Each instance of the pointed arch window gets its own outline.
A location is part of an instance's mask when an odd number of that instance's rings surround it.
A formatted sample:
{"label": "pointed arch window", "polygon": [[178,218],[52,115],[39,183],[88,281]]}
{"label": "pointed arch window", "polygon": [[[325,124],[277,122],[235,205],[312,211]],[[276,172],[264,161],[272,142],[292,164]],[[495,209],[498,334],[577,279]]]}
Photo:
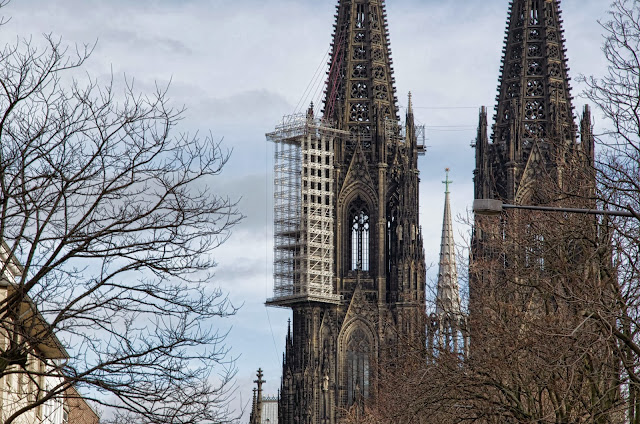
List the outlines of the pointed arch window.
{"label": "pointed arch window", "polygon": [[347,388],[348,406],[352,405],[357,402],[361,402],[368,398],[370,390],[370,382],[369,359],[370,345],[367,337],[365,333],[361,328],[356,328],[349,338],[347,346]]}
{"label": "pointed arch window", "polygon": [[365,10],[365,5],[363,4],[357,4],[355,28],[364,28],[365,24],[366,15]]}
{"label": "pointed arch window", "polygon": [[351,225],[351,270],[369,271],[370,267],[369,240],[370,242],[370,224],[368,208],[359,198],[350,209],[349,218]]}
{"label": "pointed arch window", "polygon": [[392,202],[388,204],[387,209],[389,213],[387,217],[387,250],[386,254],[387,264],[387,272],[391,272],[394,260],[394,256],[396,253],[397,243],[398,239],[401,239],[401,235],[398,232],[397,206]]}

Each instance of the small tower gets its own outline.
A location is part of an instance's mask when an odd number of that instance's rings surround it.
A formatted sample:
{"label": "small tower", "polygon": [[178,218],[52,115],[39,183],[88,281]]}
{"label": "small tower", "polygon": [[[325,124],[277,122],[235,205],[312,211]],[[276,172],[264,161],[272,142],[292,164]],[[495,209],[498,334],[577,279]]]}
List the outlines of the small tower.
{"label": "small tower", "polygon": [[262,385],[266,382],[263,378],[263,372],[261,368],[259,368],[256,375],[257,379],[253,381],[257,384],[257,388],[253,390],[253,396],[252,409],[250,417],[250,424],[262,424],[263,398],[263,392]]}
{"label": "small tower", "polygon": [[436,311],[430,315],[429,337],[428,342],[430,352],[434,357],[446,353],[466,354],[466,317],[462,312],[457,274],[455,254],[455,246],[452,223],[451,210],[449,197],[450,193],[449,188],[452,182],[449,178],[449,168],[446,168],[445,191],[445,199],[442,234],[436,297],[435,303]]}

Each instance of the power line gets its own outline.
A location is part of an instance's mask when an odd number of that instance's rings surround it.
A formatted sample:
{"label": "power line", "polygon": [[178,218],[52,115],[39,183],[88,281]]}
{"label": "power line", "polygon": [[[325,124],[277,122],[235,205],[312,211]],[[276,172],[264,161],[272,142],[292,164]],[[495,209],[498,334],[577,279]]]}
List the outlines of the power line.
{"label": "power line", "polygon": [[[420,109],[441,110],[462,109],[479,109],[479,107],[477,106],[412,106],[413,109]],[[400,105],[400,108],[406,109],[406,106]]]}
{"label": "power line", "polygon": [[426,128],[448,128],[467,129],[476,129],[476,126],[472,125],[467,125],[461,124],[459,125],[425,125]]}

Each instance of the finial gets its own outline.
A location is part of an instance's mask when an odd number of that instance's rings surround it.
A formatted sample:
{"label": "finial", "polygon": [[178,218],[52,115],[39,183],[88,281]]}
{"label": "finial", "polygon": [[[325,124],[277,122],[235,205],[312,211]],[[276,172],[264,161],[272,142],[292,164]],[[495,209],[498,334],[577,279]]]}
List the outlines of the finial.
{"label": "finial", "polygon": [[408,111],[411,112],[412,112],[413,107],[412,106],[412,94],[410,90],[408,93]]}
{"label": "finial", "polygon": [[445,193],[448,194],[449,192],[449,185],[454,182],[450,180],[449,181],[449,176],[450,168],[445,168],[446,176],[446,180],[441,182],[446,185],[446,189]]}

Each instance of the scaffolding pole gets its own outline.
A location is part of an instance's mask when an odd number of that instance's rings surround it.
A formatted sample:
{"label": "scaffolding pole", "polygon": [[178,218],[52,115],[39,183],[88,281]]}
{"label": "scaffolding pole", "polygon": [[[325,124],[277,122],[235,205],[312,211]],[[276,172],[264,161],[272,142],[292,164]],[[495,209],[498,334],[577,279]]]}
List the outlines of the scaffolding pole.
{"label": "scaffolding pole", "polygon": [[274,131],[266,135],[267,139],[275,144],[274,187],[274,294],[266,303],[275,306],[282,306],[301,301],[312,301],[336,303],[341,299],[334,290],[334,223],[335,187],[333,166],[334,158],[334,142],[336,138],[347,136],[347,132],[338,130],[308,115],[292,115],[284,118]]}

